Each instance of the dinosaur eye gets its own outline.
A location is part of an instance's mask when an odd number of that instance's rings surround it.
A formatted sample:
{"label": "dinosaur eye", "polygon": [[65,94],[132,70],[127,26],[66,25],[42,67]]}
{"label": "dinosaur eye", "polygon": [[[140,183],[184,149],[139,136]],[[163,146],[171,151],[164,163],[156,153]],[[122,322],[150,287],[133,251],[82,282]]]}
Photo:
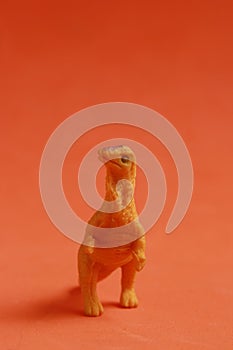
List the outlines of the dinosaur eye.
{"label": "dinosaur eye", "polygon": [[123,156],[122,158],[121,156],[121,162],[126,164],[127,163],[129,162],[129,158],[127,156]]}

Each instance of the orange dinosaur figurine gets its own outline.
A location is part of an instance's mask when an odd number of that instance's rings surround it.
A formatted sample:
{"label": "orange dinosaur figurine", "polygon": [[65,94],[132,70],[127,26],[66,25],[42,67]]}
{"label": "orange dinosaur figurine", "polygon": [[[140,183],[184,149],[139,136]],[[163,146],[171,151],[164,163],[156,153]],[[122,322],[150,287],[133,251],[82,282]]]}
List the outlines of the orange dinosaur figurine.
{"label": "orange dinosaur figurine", "polygon": [[[145,266],[145,238],[143,228],[139,221],[133,196],[133,191],[135,186],[136,170],[136,162],[135,155],[129,147],[125,146],[104,147],[99,152],[99,159],[104,162],[107,170],[106,179],[106,191],[105,200],[102,206],[91,218],[88,223],[85,239],[79,250],[78,257],[78,262],[79,278],[81,290],[84,301],[84,309],[85,315],[92,316],[100,316],[103,312],[103,307],[97,296],[96,288],[97,282],[105,278],[116,269],[120,267],[122,271],[120,305],[127,308],[137,307],[138,301],[134,287],[136,271],[140,271]],[[101,239],[106,239],[112,235],[118,239],[117,235],[111,232],[107,235],[98,236],[98,228],[110,228],[118,229],[122,228],[123,227],[129,228],[123,232],[125,236],[122,245],[118,244],[107,246],[101,246]],[[106,212],[106,203],[113,204],[114,210]],[[125,180],[127,181],[122,185]]]}

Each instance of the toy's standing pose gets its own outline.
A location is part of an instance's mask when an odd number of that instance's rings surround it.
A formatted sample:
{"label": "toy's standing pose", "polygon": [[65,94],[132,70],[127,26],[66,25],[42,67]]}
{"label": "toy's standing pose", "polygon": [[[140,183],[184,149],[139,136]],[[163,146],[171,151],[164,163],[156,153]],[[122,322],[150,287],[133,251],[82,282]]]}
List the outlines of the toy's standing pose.
{"label": "toy's standing pose", "polygon": [[[103,148],[99,152],[99,159],[105,163],[107,172],[106,177],[106,191],[105,200],[114,203],[116,211],[112,212],[104,212],[104,206],[91,217],[89,224],[92,228],[91,232],[87,231],[84,244],[80,247],[78,255],[78,265],[80,286],[84,301],[84,311],[87,316],[100,316],[103,312],[103,307],[98,298],[96,290],[96,286],[97,282],[103,279],[120,266],[122,273],[122,278],[121,283],[122,289],[120,299],[120,306],[130,308],[137,307],[138,302],[134,287],[136,271],[140,271],[145,266],[145,238],[143,234],[143,229],[137,218],[138,217],[133,196],[133,190],[135,185],[136,171],[136,164],[135,155],[129,147],[125,146],[116,146]],[[132,223],[131,232],[127,233],[136,239],[132,240],[128,239],[130,243],[108,248],[102,248],[98,241],[99,237],[95,232],[95,228],[113,228],[120,227]],[[121,180],[127,179],[129,186],[121,186]]]}

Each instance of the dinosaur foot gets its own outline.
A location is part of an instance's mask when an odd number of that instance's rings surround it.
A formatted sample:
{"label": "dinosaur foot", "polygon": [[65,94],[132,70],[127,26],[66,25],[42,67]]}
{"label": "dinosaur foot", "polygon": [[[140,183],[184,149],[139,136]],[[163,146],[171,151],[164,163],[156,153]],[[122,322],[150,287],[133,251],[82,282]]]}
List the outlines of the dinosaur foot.
{"label": "dinosaur foot", "polygon": [[134,308],[138,306],[138,301],[137,297],[135,293],[135,291],[131,290],[124,290],[121,295],[120,301],[120,305],[123,307],[128,308]]}
{"label": "dinosaur foot", "polygon": [[88,316],[95,317],[100,316],[103,312],[104,310],[102,304],[98,301],[92,300],[90,301],[85,303],[84,310],[85,315]]}

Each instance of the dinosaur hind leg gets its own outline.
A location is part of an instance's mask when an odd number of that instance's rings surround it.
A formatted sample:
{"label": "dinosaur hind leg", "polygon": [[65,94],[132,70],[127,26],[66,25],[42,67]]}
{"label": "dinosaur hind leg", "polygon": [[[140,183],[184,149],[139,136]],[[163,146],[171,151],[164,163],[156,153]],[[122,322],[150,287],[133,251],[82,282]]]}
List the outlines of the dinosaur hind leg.
{"label": "dinosaur hind leg", "polygon": [[120,303],[122,307],[130,308],[137,307],[138,305],[138,300],[135,291],[134,287],[136,271],[135,267],[135,263],[133,260],[126,264],[126,265],[122,266],[122,277],[121,284],[122,290],[121,292]]}
{"label": "dinosaur hind leg", "polygon": [[92,262],[89,255],[87,254],[80,248],[78,259],[79,280],[82,294],[84,302],[84,311],[85,315],[90,316],[100,316],[103,312],[103,307],[98,298],[96,288],[98,277],[98,271],[99,269],[97,265]]}

